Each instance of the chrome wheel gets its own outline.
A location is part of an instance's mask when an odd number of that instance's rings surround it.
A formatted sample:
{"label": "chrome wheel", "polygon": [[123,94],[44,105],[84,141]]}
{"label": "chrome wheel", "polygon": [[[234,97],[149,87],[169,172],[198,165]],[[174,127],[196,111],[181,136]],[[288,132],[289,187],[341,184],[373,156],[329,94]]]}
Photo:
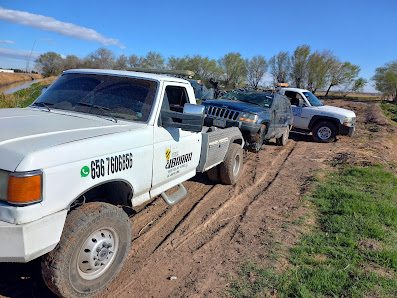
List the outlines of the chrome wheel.
{"label": "chrome wheel", "polygon": [[235,158],[233,168],[233,175],[235,176],[239,173],[241,161],[240,160],[240,155],[236,155]]}
{"label": "chrome wheel", "polygon": [[330,128],[325,126],[324,127],[320,127],[317,132],[317,135],[320,139],[325,140],[330,138],[332,134],[332,132]]}
{"label": "chrome wheel", "polygon": [[113,262],[119,246],[119,237],[115,230],[111,228],[102,228],[92,233],[87,239],[82,246],[78,256],[77,269],[78,272],[81,277],[87,280],[92,280],[97,278],[105,272]]}

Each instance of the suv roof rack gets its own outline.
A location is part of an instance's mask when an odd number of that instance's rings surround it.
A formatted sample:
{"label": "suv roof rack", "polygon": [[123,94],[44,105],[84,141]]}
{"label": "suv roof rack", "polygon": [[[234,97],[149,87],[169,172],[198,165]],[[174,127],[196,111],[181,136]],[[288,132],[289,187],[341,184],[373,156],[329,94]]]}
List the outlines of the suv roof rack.
{"label": "suv roof rack", "polygon": [[175,76],[183,78],[191,78],[196,74],[192,71],[188,70],[169,70],[159,69],[139,68],[127,68],[128,71],[142,72],[160,74],[166,74]]}

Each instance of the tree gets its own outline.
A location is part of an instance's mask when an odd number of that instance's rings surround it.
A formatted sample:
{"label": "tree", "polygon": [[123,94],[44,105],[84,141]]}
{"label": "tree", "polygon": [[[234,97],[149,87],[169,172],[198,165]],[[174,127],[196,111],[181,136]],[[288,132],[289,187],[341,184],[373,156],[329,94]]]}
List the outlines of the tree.
{"label": "tree", "polygon": [[63,59],[61,55],[54,52],[46,52],[48,53],[41,54],[35,61],[36,65],[40,70],[40,71],[44,77],[52,76],[56,76],[60,74],[63,70]]}
{"label": "tree", "polygon": [[375,75],[371,78],[375,83],[376,90],[380,91],[385,98],[391,98],[397,101],[397,61],[393,61],[386,64],[382,67],[378,67],[375,71]]}
{"label": "tree", "polygon": [[134,68],[138,68],[142,67],[142,63],[141,58],[140,59],[137,55],[133,54],[128,57],[127,65],[130,67]]}
{"label": "tree", "polygon": [[168,60],[167,67],[172,70],[190,70],[188,66],[188,60],[190,59],[189,56],[186,56],[182,58],[178,58],[174,56],[172,56],[168,58]]}
{"label": "tree", "polygon": [[247,59],[246,58],[245,63],[247,71],[247,77],[248,85],[249,85],[256,90],[257,90],[259,82],[260,82],[267,70],[268,66],[266,61],[264,57],[260,55],[253,56],[251,60]]}
{"label": "tree", "polygon": [[302,87],[306,77],[306,73],[308,60],[308,57],[310,53],[310,46],[306,45],[301,45],[303,46],[298,46],[291,57],[291,71],[290,75],[292,80],[294,83],[295,87],[300,88]]}
{"label": "tree", "polygon": [[115,56],[114,56],[113,52],[105,48],[101,47],[93,53],[90,54],[87,58],[87,59],[91,61],[92,65],[91,63],[92,68],[105,69],[111,69],[113,68]]}
{"label": "tree", "polygon": [[273,77],[273,82],[275,86],[279,83],[283,83],[287,82],[288,74],[290,73],[290,69],[291,65],[290,62],[289,53],[287,52],[283,52],[281,51],[276,55],[272,57],[269,61],[270,73],[271,73]]}
{"label": "tree", "polygon": [[142,65],[143,68],[160,69],[164,69],[165,67],[165,60],[161,54],[155,52],[151,52],[151,51],[147,53],[145,57],[140,58]]}
{"label": "tree", "polygon": [[349,62],[341,62],[339,59],[335,58],[330,61],[330,77],[329,86],[325,95],[327,96],[332,86],[343,85],[347,86],[353,83],[353,82],[357,77],[360,70],[360,66],[354,65]]}
{"label": "tree", "polygon": [[117,59],[113,67],[114,69],[119,70],[126,70],[127,66],[128,59],[126,55],[122,54]]}
{"label": "tree", "polygon": [[189,70],[191,70],[196,73],[195,78],[204,80],[209,81],[210,78],[219,78],[222,72],[222,69],[217,65],[216,60],[212,59],[209,59],[209,57],[203,57],[200,55],[196,55],[194,56],[189,58],[187,62],[187,66]]}
{"label": "tree", "polygon": [[327,78],[330,60],[333,55],[330,51],[324,51],[320,52],[316,51],[309,55],[307,62],[306,70],[307,76],[307,89],[314,93],[319,89],[324,88],[327,82]]}
{"label": "tree", "polygon": [[223,74],[224,79],[226,87],[230,87],[235,88],[239,86],[245,79],[246,75],[246,69],[244,61],[240,53],[236,53],[232,52],[233,53],[226,54],[224,57],[220,58],[218,62],[220,67],[222,68]]}
{"label": "tree", "polygon": [[63,70],[74,69],[80,68],[81,64],[81,61],[77,56],[73,55],[68,55],[64,60]]}

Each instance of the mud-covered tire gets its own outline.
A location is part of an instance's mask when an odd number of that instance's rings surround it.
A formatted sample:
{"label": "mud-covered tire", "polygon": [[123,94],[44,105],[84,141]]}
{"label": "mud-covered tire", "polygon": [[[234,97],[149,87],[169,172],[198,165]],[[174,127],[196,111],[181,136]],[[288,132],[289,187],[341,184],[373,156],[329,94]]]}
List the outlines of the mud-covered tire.
{"label": "mud-covered tire", "polygon": [[220,166],[218,165],[212,168],[207,171],[207,175],[210,180],[215,183],[219,183],[221,182],[220,173]]}
{"label": "mud-covered tire", "polygon": [[279,146],[284,146],[288,143],[290,128],[291,127],[287,126],[284,131],[282,136],[276,139],[276,144]]}
{"label": "mud-covered tire", "polygon": [[314,126],[312,131],[313,139],[317,142],[325,143],[329,143],[334,141],[336,137],[336,128],[334,124],[330,122],[326,121],[321,121]]}
{"label": "mud-covered tire", "polygon": [[243,169],[243,150],[239,144],[233,143],[225,160],[220,165],[220,173],[221,181],[225,184],[234,185],[239,179],[242,173]]}
{"label": "mud-covered tire", "polygon": [[54,250],[43,256],[42,261],[42,275],[47,286],[57,295],[61,297],[87,297],[92,296],[102,290],[114,279],[121,268],[129,252],[132,236],[131,225],[127,215],[121,208],[105,203],[87,203],[69,213],[67,217],[60,241]]}
{"label": "mud-covered tire", "polygon": [[264,137],[266,132],[266,125],[264,124],[262,124],[259,130],[251,139],[249,146],[250,151],[258,152],[260,151],[265,140],[264,141]]}

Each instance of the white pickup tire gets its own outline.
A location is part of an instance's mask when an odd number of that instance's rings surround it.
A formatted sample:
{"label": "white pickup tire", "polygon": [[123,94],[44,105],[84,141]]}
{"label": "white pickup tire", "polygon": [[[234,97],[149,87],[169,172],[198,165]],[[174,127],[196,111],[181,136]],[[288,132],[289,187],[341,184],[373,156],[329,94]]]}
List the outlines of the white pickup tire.
{"label": "white pickup tire", "polygon": [[42,275],[47,286],[57,295],[63,297],[83,297],[92,296],[106,287],[116,276],[120,270],[129,252],[132,238],[131,224],[127,215],[123,210],[113,205],[104,203],[87,203],[69,213],[67,217],[62,236],[60,241],[54,250],[42,257]]}

